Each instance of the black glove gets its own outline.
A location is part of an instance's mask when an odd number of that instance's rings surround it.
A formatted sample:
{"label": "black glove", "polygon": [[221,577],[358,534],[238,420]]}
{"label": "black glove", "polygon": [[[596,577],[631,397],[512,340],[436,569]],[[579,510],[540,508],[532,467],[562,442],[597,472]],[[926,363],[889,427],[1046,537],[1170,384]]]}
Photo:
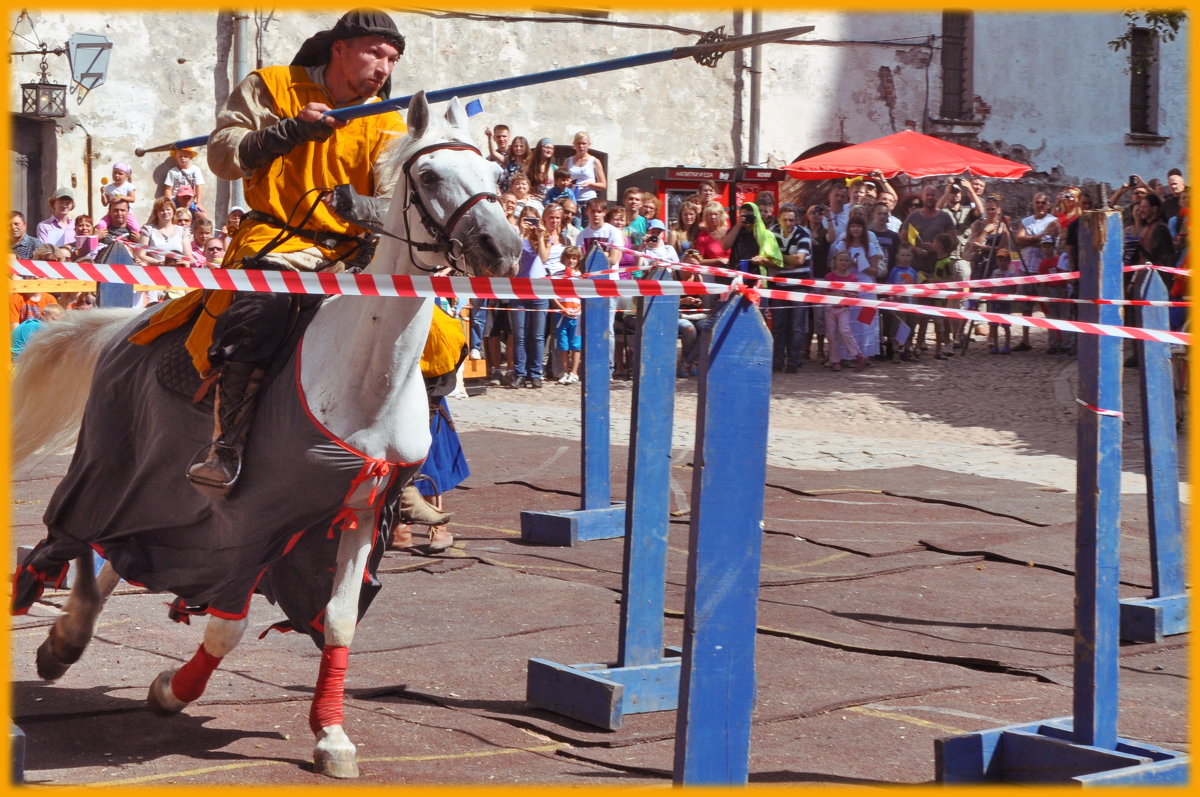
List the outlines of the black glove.
{"label": "black glove", "polygon": [[343,220],[354,223],[376,233],[384,233],[383,223],[388,207],[388,199],[361,195],[351,185],[343,184],[333,188],[331,203],[334,213]]}
{"label": "black glove", "polygon": [[271,161],[288,153],[297,146],[309,141],[326,141],[335,130],[321,119],[314,121],[304,121],[298,118],[285,118],[278,123],[250,133],[243,137],[238,146],[238,154],[244,170],[249,171],[268,165]]}

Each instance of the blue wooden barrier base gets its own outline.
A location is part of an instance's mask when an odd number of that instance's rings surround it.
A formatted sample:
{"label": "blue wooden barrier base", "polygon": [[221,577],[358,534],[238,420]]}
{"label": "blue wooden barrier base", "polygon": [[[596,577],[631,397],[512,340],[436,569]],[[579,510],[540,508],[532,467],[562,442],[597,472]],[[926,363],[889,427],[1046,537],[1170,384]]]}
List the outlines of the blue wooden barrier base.
{"label": "blue wooden barrier base", "polygon": [[22,730],[14,724],[10,725],[11,782],[15,784],[23,783],[26,737]]}
{"label": "blue wooden barrier base", "polygon": [[[1151,606],[1122,605],[1118,600],[1121,448],[1121,340],[1085,334],[1079,340],[1079,397],[1085,406],[1115,411],[1116,415],[1081,409],[1077,423],[1077,452],[1073,687],[1072,716],[988,730],[935,741],[937,780],[942,783],[984,782],[1105,784],[1184,784],[1188,781],[1189,756],[1117,736],[1120,614],[1127,613],[1153,625],[1164,621],[1169,606],[1176,620],[1181,607],[1186,620],[1186,605],[1147,601]],[[1088,210],[1080,220],[1079,296],[1084,299],[1112,299],[1122,296],[1121,255],[1122,227],[1119,212]],[[1116,306],[1084,306],[1079,311],[1081,322],[1121,323]],[[1160,578],[1179,568],[1180,556],[1155,556],[1155,587],[1163,586]],[[1152,536],[1152,546],[1174,539],[1163,521]],[[1178,475],[1173,471],[1150,482],[1153,489],[1175,484]],[[1159,494],[1150,511],[1178,507]],[[1173,584],[1163,591],[1170,601],[1184,590]],[[1147,415],[1164,415],[1147,405]],[[1173,567],[1159,568],[1162,560]]]}
{"label": "blue wooden barrier base", "polygon": [[626,505],[622,502],[613,504],[606,508],[550,511],[521,511],[521,540],[531,543],[556,546],[574,546],[583,541],[620,537],[625,534]]}
{"label": "blue wooden barrier base", "polygon": [[1128,598],[1120,601],[1120,636],[1124,641],[1161,643],[1164,637],[1188,632],[1188,597],[1186,594],[1153,598]]}
{"label": "blue wooden barrier base", "polygon": [[936,770],[938,783],[949,784],[992,782],[1095,785],[1182,785],[1188,783],[1188,755],[1118,737],[1114,750],[1073,743],[1073,722],[1071,716],[1026,724],[1018,724],[935,741]]}
{"label": "blue wooden barrier base", "polygon": [[528,660],[526,697],[529,704],[608,730],[620,729],[623,715],[677,709],[682,651],[679,647],[666,647],[664,658],[656,663],[621,667],[614,664],[586,664],[562,665],[544,659],[532,658]]}

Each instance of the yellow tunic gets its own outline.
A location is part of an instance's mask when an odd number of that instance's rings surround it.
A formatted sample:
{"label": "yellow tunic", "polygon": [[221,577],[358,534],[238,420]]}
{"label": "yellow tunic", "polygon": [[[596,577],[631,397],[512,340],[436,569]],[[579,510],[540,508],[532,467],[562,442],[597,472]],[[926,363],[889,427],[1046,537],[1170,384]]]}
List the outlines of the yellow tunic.
{"label": "yellow tunic", "polygon": [[[355,119],[322,142],[307,142],[244,177],[244,192],[250,208],[288,222],[290,226],[354,236],[365,232],[361,227],[340,220],[318,201],[319,190],[349,183],[360,194],[371,196],[381,194],[372,167],[385,148],[408,130],[397,111]],[[144,329],[129,339],[143,345],[192,318],[202,302],[206,312],[199,314],[186,343],[196,368],[203,375],[209,368],[207,353],[215,320],[230,304],[235,293],[228,291],[193,292],[167,304]],[[332,98],[304,67],[273,66],[254,71],[242,85],[249,87],[237,99],[244,104],[258,87],[263,99],[269,98],[270,107],[257,109],[260,120],[296,117],[310,101],[333,106]],[[224,262],[231,268],[241,268],[241,258],[256,254],[281,231],[278,227],[244,218],[228,247]],[[271,251],[281,255],[308,250],[328,258],[348,252],[355,244],[347,243],[329,250],[297,235],[286,239]],[[317,207],[307,222],[299,224],[315,202]]]}
{"label": "yellow tunic", "polygon": [[420,361],[421,374],[427,378],[434,378],[454,371],[458,364],[467,341],[462,322],[442,309],[440,305],[435,304],[432,316],[431,326]]}

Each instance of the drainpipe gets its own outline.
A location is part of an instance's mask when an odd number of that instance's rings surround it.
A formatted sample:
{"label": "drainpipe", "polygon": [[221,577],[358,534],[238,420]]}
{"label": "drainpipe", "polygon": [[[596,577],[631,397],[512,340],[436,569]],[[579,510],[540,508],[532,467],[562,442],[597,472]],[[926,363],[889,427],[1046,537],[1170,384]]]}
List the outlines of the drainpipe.
{"label": "drainpipe", "polygon": [[87,209],[87,214],[95,219],[93,211],[93,162],[96,156],[93,151],[93,140],[91,135],[85,131],[85,152],[84,156],[86,181]]}
{"label": "drainpipe", "polygon": [[[249,16],[247,12],[235,10],[231,12],[233,24],[232,35],[233,63],[232,85],[238,85],[250,72],[247,55],[249,40],[248,24]],[[230,206],[246,206],[243,189],[243,183],[240,179],[231,182],[230,191]]]}
{"label": "drainpipe", "polygon": [[[755,165],[761,165],[760,150],[761,137],[760,124],[761,82],[762,68],[762,51],[761,46],[754,46],[751,50],[749,127],[748,134],[749,139],[748,164]],[[751,36],[762,31],[762,15],[760,11],[751,11]]]}
{"label": "drainpipe", "polygon": [[[743,156],[743,73],[745,68],[744,59],[744,51],[740,49],[734,52],[734,59],[733,68],[734,74],[733,91],[732,126],[731,132],[734,160],[733,166],[744,165]],[[735,11],[733,18],[733,35],[738,36],[743,34],[743,12]]]}

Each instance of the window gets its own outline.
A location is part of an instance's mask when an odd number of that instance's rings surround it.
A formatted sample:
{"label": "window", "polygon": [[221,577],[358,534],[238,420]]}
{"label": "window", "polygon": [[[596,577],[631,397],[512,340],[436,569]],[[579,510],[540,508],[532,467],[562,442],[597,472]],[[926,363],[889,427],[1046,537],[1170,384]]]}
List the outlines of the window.
{"label": "window", "polygon": [[942,14],[942,49],[941,56],[942,78],[942,95],[940,116],[944,119],[968,120],[972,118],[973,87],[972,82],[973,40],[972,12],[948,11]]}
{"label": "window", "polygon": [[1151,135],[1158,135],[1158,91],[1159,77],[1158,38],[1150,28],[1135,28],[1132,32],[1130,47],[1130,132],[1134,134]]}

